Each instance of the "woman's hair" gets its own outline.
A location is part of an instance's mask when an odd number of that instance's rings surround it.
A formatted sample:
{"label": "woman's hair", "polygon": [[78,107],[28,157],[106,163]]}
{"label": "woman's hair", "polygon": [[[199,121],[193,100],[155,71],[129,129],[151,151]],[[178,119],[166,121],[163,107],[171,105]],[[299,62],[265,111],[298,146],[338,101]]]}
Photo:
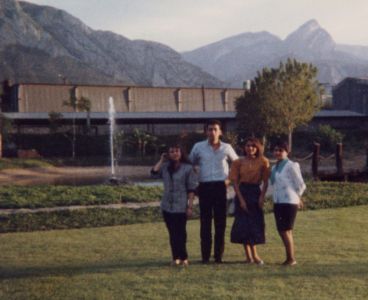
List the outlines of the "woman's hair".
{"label": "woman's hair", "polygon": [[[177,149],[179,149],[181,154],[180,160],[180,163],[185,163],[190,164],[190,162],[186,153],[182,146],[179,144],[171,144],[167,149],[169,153],[170,148]],[[174,161],[170,160],[169,155],[168,153],[168,162],[169,160],[168,170],[171,177],[172,177],[174,172],[176,171],[176,167]]]}
{"label": "woman's hair", "polygon": [[245,149],[244,149],[246,144],[249,143],[251,143],[255,145],[257,149],[256,157],[262,157],[264,154],[264,147],[262,143],[261,143],[259,139],[253,137],[249,137],[247,138],[246,138],[243,144],[243,151],[245,156],[247,155]]}
{"label": "woman's hair", "polygon": [[289,148],[290,150],[289,146],[288,142],[287,142],[283,140],[279,140],[274,143],[273,142],[272,149],[273,151],[276,147],[277,148],[281,149],[287,152],[288,154],[289,152]]}
{"label": "woman's hair", "polygon": [[[170,148],[179,149],[181,154],[180,162],[182,163],[186,163],[190,164],[190,162],[188,158],[187,154],[183,147],[179,144],[177,144],[173,143],[175,144],[170,144],[167,148],[167,152],[169,152]],[[169,157],[168,158],[169,160]]]}

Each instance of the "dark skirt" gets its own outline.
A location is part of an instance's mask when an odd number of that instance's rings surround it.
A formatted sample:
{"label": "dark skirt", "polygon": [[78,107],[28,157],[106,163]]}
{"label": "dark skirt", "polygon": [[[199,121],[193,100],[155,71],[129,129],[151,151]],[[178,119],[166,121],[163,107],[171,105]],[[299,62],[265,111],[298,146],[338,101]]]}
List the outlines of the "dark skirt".
{"label": "dark skirt", "polygon": [[277,229],[279,231],[285,231],[292,230],[293,228],[298,209],[298,205],[294,204],[278,203],[280,204],[274,204],[274,212]]}
{"label": "dark skirt", "polygon": [[265,242],[265,225],[263,209],[259,208],[259,198],[261,193],[259,185],[247,184],[241,184],[239,187],[241,193],[245,199],[247,205],[248,211],[244,211],[240,206],[239,200],[236,196],[235,201],[235,217],[231,232],[231,242],[234,243],[247,244],[251,245],[264,244]]}

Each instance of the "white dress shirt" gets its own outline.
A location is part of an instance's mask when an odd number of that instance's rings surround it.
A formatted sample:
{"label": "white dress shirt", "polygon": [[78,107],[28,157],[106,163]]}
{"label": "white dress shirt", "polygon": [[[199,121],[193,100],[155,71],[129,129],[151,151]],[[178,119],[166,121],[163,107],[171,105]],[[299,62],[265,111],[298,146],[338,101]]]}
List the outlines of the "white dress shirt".
{"label": "white dress shirt", "polygon": [[220,142],[220,146],[218,149],[214,150],[207,139],[206,141],[199,142],[194,145],[192,150],[189,156],[189,158],[194,165],[198,165],[200,168],[199,177],[199,181],[202,182],[225,181],[227,179],[229,172],[229,161],[233,161],[239,158],[236,153],[230,144],[222,142]]}

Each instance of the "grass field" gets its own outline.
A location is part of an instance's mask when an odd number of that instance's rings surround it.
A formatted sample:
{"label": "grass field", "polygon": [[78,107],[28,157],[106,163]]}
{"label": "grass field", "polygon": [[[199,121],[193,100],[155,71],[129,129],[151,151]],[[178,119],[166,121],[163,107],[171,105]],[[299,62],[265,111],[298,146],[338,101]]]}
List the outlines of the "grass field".
{"label": "grass field", "polygon": [[278,264],[284,260],[283,248],[275,230],[273,217],[270,213],[266,217],[267,244],[259,247],[259,251],[266,264],[262,267],[243,264],[243,253],[239,245],[230,244],[229,235],[232,219],[228,218],[228,224],[224,265],[209,264],[204,266],[198,263],[200,258],[199,233],[199,222],[195,220],[188,222],[188,247],[192,264],[187,269],[169,267],[170,257],[166,230],[163,223],[141,224],[111,227],[24,233],[0,234],[0,299],[259,299],[368,299],[368,205],[356,207],[300,212],[296,220],[295,235],[298,263],[296,267],[283,267]]}

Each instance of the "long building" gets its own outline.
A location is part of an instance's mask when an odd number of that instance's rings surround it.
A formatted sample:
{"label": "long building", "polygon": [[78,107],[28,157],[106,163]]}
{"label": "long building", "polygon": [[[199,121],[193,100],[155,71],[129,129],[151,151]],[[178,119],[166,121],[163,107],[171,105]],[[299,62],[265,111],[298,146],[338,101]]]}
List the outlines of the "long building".
{"label": "long building", "polygon": [[[215,88],[188,88],[123,86],[81,85],[49,84],[40,84],[25,83],[5,86],[2,109],[6,116],[12,119],[17,128],[18,132],[27,133],[48,133],[49,113],[54,112],[62,113],[64,124],[70,124],[73,119],[79,124],[85,124],[86,112],[74,112],[71,107],[63,104],[70,99],[71,94],[77,98],[86,97],[91,101],[91,124],[96,127],[96,132],[103,133],[107,128],[109,97],[113,98],[116,111],[117,124],[126,131],[137,127],[156,134],[175,134],[185,131],[201,131],[206,120],[215,118],[221,120],[227,128],[231,129],[235,127],[235,100],[244,94],[245,89]],[[357,127],[368,128],[367,111],[357,111],[350,106],[337,105],[337,110],[331,110],[318,112],[310,125],[329,124],[337,128],[353,128]],[[334,91],[334,102],[336,92],[343,88],[350,80],[346,79]]]}
{"label": "long building", "polygon": [[63,119],[67,122],[72,119],[82,120],[86,118],[85,112],[74,112],[72,108],[63,104],[70,99],[71,94],[78,99],[82,97],[88,98],[91,103],[91,112],[92,124],[99,125],[105,124],[108,118],[109,102],[111,96],[114,100],[117,123],[123,126],[128,127],[141,125],[147,129],[156,133],[173,133],[178,131],[178,126],[193,130],[203,127],[203,123],[207,119],[216,118],[222,120],[226,124],[227,120],[234,119],[235,100],[244,93],[244,89],[196,88],[146,87],[128,86],[75,85],[35,84],[16,84],[9,87],[10,91],[2,104],[3,111],[20,127],[43,126],[47,125],[50,112],[58,112],[63,114]]}

